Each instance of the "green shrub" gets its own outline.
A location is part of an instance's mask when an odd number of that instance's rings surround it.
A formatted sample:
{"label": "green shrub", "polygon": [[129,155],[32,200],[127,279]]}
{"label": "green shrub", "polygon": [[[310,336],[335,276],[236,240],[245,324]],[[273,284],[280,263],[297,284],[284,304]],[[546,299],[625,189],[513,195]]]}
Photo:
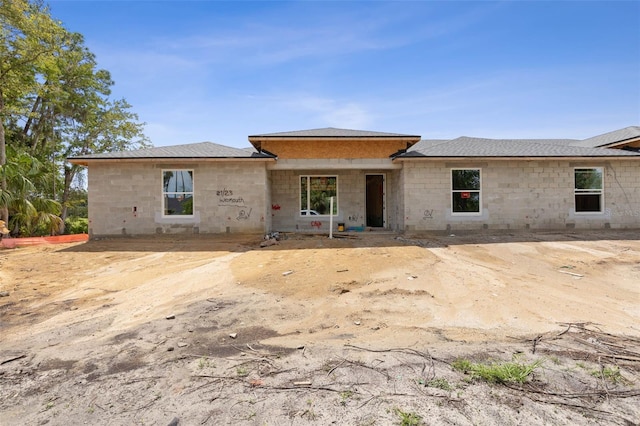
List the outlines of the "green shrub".
{"label": "green shrub", "polygon": [[68,217],[65,221],[65,234],[75,234],[88,233],[88,219],[80,217]]}
{"label": "green shrub", "polygon": [[442,378],[435,378],[426,383],[427,386],[441,389],[446,391],[450,391],[454,389],[452,387],[451,385],[446,379]]}
{"label": "green shrub", "polygon": [[590,374],[595,377],[600,378],[606,379],[614,384],[629,384],[628,380],[623,377],[620,370],[617,366],[611,367],[605,366],[598,370],[593,370]]}
{"label": "green shrub", "polygon": [[524,383],[532,372],[542,364],[542,359],[529,364],[522,362],[515,361],[509,362],[493,362],[488,364],[478,363],[473,363],[465,359],[458,359],[451,364],[453,368],[466,374],[470,374],[472,378],[479,378],[490,383]]}
{"label": "green shrub", "polygon": [[395,408],[394,412],[399,418],[400,426],[418,426],[423,425],[423,421],[422,417],[418,414],[414,412],[405,412],[399,408]]}

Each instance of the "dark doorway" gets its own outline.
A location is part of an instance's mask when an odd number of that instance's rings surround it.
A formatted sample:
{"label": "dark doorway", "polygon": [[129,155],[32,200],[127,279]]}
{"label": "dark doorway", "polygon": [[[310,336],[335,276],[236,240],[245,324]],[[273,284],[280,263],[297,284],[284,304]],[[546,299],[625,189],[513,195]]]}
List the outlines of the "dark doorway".
{"label": "dark doorway", "polygon": [[373,227],[384,227],[384,175],[366,175],[366,226]]}

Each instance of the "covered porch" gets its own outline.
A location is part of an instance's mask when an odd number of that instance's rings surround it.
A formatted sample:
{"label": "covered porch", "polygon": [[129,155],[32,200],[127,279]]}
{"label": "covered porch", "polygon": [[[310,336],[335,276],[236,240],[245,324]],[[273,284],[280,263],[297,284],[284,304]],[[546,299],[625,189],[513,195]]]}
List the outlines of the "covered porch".
{"label": "covered porch", "polygon": [[[268,195],[271,211],[271,225],[273,231],[286,232],[328,232],[333,221],[333,231],[397,230],[398,226],[399,197],[403,193],[399,189],[400,165],[392,163],[389,159],[359,160],[331,160],[310,162],[302,160],[282,160],[268,166]],[[331,208],[330,197],[333,197],[333,212]]]}
{"label": "covered porch", "polygon": [[[393,161],[394,155],[407,149],[420,140],[420,136],[414,135],[328,128],[248,136],[249,140],[258,152],[275,156],[276,161],[267,166],[267,198],[271,213],[269,223],[272,231],[285,232],[328,232],[333,222],[333,230],[397,230],[401,227],[403,194],[401,190],[402,164]],[[330,201],[333,196],[333,208]]]}

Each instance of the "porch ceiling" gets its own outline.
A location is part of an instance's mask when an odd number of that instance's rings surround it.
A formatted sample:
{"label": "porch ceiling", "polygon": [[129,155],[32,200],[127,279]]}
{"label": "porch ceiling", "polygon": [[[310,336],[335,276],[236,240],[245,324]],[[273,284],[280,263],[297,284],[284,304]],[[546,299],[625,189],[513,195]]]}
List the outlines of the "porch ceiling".
{"label": "porch ceiling", "polygon": [[275,162],[267,164],[267,170],[394,170],[403,168],[401,163],[395,163],[390,159],[280,159]]}

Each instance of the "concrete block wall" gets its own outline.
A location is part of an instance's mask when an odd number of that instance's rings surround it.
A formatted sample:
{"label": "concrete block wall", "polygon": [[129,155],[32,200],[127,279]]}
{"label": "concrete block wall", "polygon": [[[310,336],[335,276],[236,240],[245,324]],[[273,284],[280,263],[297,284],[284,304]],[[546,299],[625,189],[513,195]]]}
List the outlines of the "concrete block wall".
{"label": "concrete block wall", "polygon": [[[404,201],[404,229],[408,231],[434,230],[441,231],[492,229],[640,228],[640,168],[636,161],[604,160],[546,160],[534,161],[499,160],[477,161],[470,160],[452,161],[406,161],[402,170]],[[456,215],[451,212],[451,168],[480,168],[482,184],[481,200],[482,210],[480,215]],[[574,197],[574,171],[575,167],[604,167],[604,211],[600,213],[576,213]]]}
{"label": "concrete block wall", "polygon": [[403,202],[403,191],[400,190],[401,186],[401,175],[400,170],[390,170],[386,172],[386,199],[387,227],[389,230],[398,231],[403,228],[401,226],[402,215],[400,207]]}
{"label": "concrete block wall", "polygon": [[328,232],[330,221],[329,216],[300,216],[300,203],[299,199],[300,183],[300,176],[308,175],[315,176],[338,176],[338,214],[333,219],[335,232],[339,223],[344,223],[346,227],[353,226],[364,226],[366,222],[365,189],[365,175],[378,173],[387,175],[387,224],[392,221],[390,212],[395,211],[394,198],[389,196],[390,186],[389,177],[398,172],[387,170],[378,172],[374,170],[348,170],[272,170],[270,177],[271,182],[272,226],[273,231],[292,232],[296,231],[307,232]]}
{"label": "concrete block wall", "polygon": [[[89,171],[89,232],[93,236],[138,235],[184,233],[264,232],[268,225],[267,208],[267,172],[263,162],[218,162],[149,164],[145,163],[104,163],[91,164]],[[171,170],[190,169],[194,171],[194,212],[193,217],[163,216],[162,195],[162,170]]]}
{"label": "concrete block wall", "polygon": [[640,164],[636,161],[621,161],[615,162],[611,161],[606,163],[605,176],[605,193],[604,197],[605,209],[605,215],[610,218],[609,222],[611,228],[640,228]]}
{"label": "concrete block wall", "polygon": [[[402,232],[405,228],[406,206],[405,193],[404,186],[406,181],[405,176],[405,168],[399,170],[396,176],[395,180],[397,184],[392,190],[396,193],[396,201],[397,203],[394,209],[395,219],[395,232]],[[406,162],[403,167],[407,167]]]}
{"label": "concrete block wall", "polygon": [[[89,170],[89,228],[92,236],[138,235],[150,234],[291,231],[328,232],[329,217],[299,216],[299,180],[301,175],[338,175],[338,216],[334,217],[334,230],[339,222],[348,226],[361,226],[366,223],[365,204],[365,177],[368,172],[386,174],[386,228],[399,231],[488,229],[640,228],[640,168],[637,161],[596,159],[520,161],[512,160],[460,160],[453,161],[404,161],[400,170],[350,169],[330,170],[267,170],[264,162],[232,161],[227,162],[161,163],[105,162],[92,164]],[[162,170],[189,169],[194,170],[194,217],[162,216]],[[482,172],[482,214],[474,216],[451,214],[451,168],[480,168]],[[604,167],[604,212],[597,214],[576,214],[574,208],[574,167]]]}

